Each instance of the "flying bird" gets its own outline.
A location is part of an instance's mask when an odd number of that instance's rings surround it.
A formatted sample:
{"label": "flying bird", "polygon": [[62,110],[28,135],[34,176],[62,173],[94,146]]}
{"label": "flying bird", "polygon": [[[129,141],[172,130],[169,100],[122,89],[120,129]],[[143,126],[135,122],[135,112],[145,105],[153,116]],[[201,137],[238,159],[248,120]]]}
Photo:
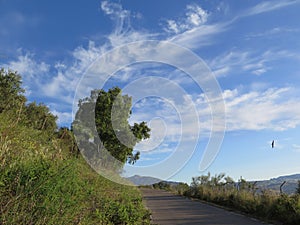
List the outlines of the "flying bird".
{"label": "flying bird", "polygon": [[271,144],[271,147],[274,148],[275,144],[275,143],[274,139]]}

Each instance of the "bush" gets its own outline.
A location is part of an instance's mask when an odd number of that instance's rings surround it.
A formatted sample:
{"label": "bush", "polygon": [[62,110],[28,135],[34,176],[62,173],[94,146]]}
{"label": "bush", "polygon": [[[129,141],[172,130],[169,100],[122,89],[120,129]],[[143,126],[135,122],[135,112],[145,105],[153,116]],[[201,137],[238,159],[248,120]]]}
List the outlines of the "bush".
{"label": "bush", "polygon": [[171,190],[171,185],[166,182],[162,181],[161,182],[153,184],[153,186],[152,184],[153,188],[158,189],[167,190]]}
{"label": "bush", "polygon": [[[198,178],[194,178],[191,186],[184,193],[185,196],[197,198],[206,201],[211,202],[238,210],[251,215],[258,217],[267,221],[278,221],[284,224],[300,224],[300,195],[297,194],[290,196],[283,194],[280,195],[269,190],[264,190],[259,194],[254,192],[249,188],[250,184],[243,179],[242,188],[238,191],[233,184],[229,185],[220,182],[212,185],[209,179],[211,174],[207,176],[203,176]],[[198,182],[203,180],[206,182]]]}

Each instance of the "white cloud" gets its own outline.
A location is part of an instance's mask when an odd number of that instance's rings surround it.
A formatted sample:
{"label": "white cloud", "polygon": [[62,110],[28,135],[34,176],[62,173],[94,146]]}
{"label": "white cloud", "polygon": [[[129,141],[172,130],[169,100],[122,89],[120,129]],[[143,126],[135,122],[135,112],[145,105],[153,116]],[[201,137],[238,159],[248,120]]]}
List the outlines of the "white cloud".
{"label": "white cloud", "polygon": [[[225,102],[226,112],[226,131],[251,130],[266,130],[281,131],[296,127],[300,125],[300,117],[299,112],[300,102],[300,98],[292,97],[290,96],[294,96],[294,90],[291,88],[270,88],[263,91],[256,90],[244,93],[240,90],[236,89],[223,91],[223,97]],[[210,107],[209,102],[206,101],[204,94],[193,97],[193,100],[197,107],[199,114],[200,126],[203,132],[208,134],[211,128],[211,124]]]}
{"label": "white cloud", "polygon": [[68,126],[71,124],[72,120],[72,113],[70,112],[61,112],[54,109],[54,110],[51,111],[52,113],[58,117],[58,119],[57,123],[61,125]]}
{"label": "white cloud", "polygon": [[119,17],[124,17],[129,16],[127,15],[131,13],[127,10],[124,10],[122,6],[122,5],[108,1],[102,1],[101,4],[101,8],[104,13],[108,15],[111,15]]}
{"label": "white cloud", "polygon": [[288,33],[299,33],[300,31],[300,29],[294,28],[279,27],[275,27],[269,30],[264,31],[260,33],[251,33],[247,35],[246,34],[246,39],[257,38],[272,38],[276,35],[280,35]]}
{"label": "white cloud", "polygon": [[23,78],[27,80],[28,79],[37,78],[38,76],[42,76],[47,73],[49,72],[50,67],[51,66],[44,62],[38,62],[34,59],[34,55],[30,53],[27,53],[23,54],[21,49],[20,51],[19,49],[19,55],[16,60],[11,61],[6,64],[1,65],[2,67],[16,71],[23,76]]}
{"label": "white cloud", "polygon": [[268,1],[262,2],[256,5],[245,12],[244,16],[249,16],[263,13],[268,12],[275,10],[281,9],[281,8],[289,6],[300,3],[300,1],[298,0],[274,0],[272,1]]}
{"label": "white cloud", "polygon": [[[204,46],[210,45],[216,41],[214,38],[215,35],[225,31],[237,20],[242,18],[251,16],[275,10],[295,4],[299,3],[299,0],[291,1],[285,1],[280,0],[276,1],[271,1],[260,3],[247,10],[242,12],[230,20],[226,20],[218,23],[208,24],[208,20],[211,14],[204,10],[199,6],[195,4],[189,5],[186,8],[186,13],[184,17],[176,20],[172,19],[166,20],[166,25],[165,30],[173,35],[169,39],[169,40],[180,45],[193,49],[198,49]],[[259,75],[265,72],[267,70],[260,69],[256,69],[252,73]],[[223,10],[228,11],[228,8],[222,6],[218,6],[217,11]],[[279,32],[279,28],[274,28],[271,33]]]}
{"label": "white cloud", "polygon": [[131,25],[130,21],[131,17],[131,12],[127,10],[123,9],[122,5],[108,1],[102,1],[101,6],[102,11],[107,15],[109,15],[114,22],[116,23],[115,26],[116,26],[114,32],[117,35],[121,35],[122,33],[126,33],[127,31],[131,29]]}
{"label": "white cloud", "polygon": [[187,30],[181,33],[171,36],[168,40],[175,43],[191,49],[198,49],[204,46],[210,45],[215,42],[214,36],[224,31],[225,31],[227,25],[225,23],[221,23],[219,24],[213,24],[209,25],[207,24]]}
{"label": "white cloud", "polygon": [[262,92],[254,91],[247,93],[239,93],[236,89],[232,91],[227,90],[224,95],[225,96],[226,114],[227,131],[242,130],[262,130],[267,129],[280,131],[289,129],[290,128],[294,128],[300,125],[300,117],[299,113],[300,101],[296,98],[289,97],[292,91],[290,88],[272,88]]}
{"label": "white cloud", "polygon": [[186,13],[187,19],[188,22],[189,20],[189,23],[195,25],[193,26],[198,26],[206,23],[208,18],[208,13],[199,6],[195,4],[191,4],[193,5],[187,5],[187,8],[188,12]]}
{"label": "white cloud", "polygon": [[164,29],[166,32],[170,34],[169,38],[167,40],[180,45],[188,48],[193,49],[199,48],[203,46],[210,45],[215,41],[213,38],[215,35],[225,30],[228,24],[222,23],[208,24],[209,16],[210,18],[210,13],[205,10],[196,4],[191,4],[186,6],[186,11],[185,16],[177,19],[176,20],[172,19],[167,19]]}
{"label": "white cloud", "polygon": [[72,54],[75,61],[73,67],[78,67],[80,72],[83,69],[85,69],[93,62],[102,54],[106,51],[108,50],[105,45],[103,46],[96,46],[94,42],[93,41],[89,41],[88,46],[85,48],[81,46],[77,47],[73,52]]}
{"label": "white cloud", "polygon": [[[91,40],[86,47],[80,46],[73,50],[72,55],[72,62],[67,65],[58,61],[54,66],[56,70],[56,73],[52,74],[52,79],[46,82],[41,82],[41,86],[43,90],[45,96],[56,98],[65,103],[71,106],[73,102],[74,95],[78,84],[81,79],[85,74],[86,71],[99,57],[110,49],[109,44],[99,45],[98,46]],[[99,73],[99,76],[90,81],[90,84],[101,83],[101,69],[103,70],[103,68],[99,68],[97,67],[98,71],[91,71],[95,73]]]}
{"label": "white cloud", "polygon": [[247,51],[243,52],[239,51],[231,51],[217,57],[210,62],[209,63],[210,67],[215,71],[216,71],[216,75],[221,76],[225,76],[234,71],[238,73],[242,71],[248,71],[254,74],[259,75],[263,72],[267,71],[267,68],[264,63],[267,60],[260,55],[258,56],[254,56],[254,54]]}
{"label": "white cloud", "polygon": [[[291,88],[288,87],[284,88],[271,88],[263,90],[254,90],[247,92],[238,89],[226,90],[223,91],[223,97],[225,102],[226,112],[226,132],[245,130],[250,131],[252,130],[257,131],[263,130],[282,131],[294,128],[300,125],[300,117],[299,113],[300,103],[300,98],[292,97],[294,90]],[[142,152],[145,154],[165,153],[174,150],[176,145],[179,141],[188,143],[191,140],[198,139],[195,135],[195,130],[200,128],[200,139],[206,139],[209,137],[212,127],[211,108],[210,103],[206,100],[204,93],[196,96],[187,95],[182,98],[192,98],[192,102],[196,107],[199,115],[200,127],[190,118],[195,116],[189,108],[190,102],[183,102],[175,104],[177,109],[181,108],[180,120],[173,119],[169,119],[168,115],[173,118],[172,108],[168,107],[159,107],[151,108],[146,106],[147,101],[144,101],[143,107],[139,111],[134,113],[133,117],[142,120],[147,120],[158,115],[164,115],[163,119],[167,130],[166,131],[160,127],[153,131],[158,134],[155,139],[142,142],[139,147],[142,146],[148,150]],[[187,129],[180,129],[181,123],[185,123]],[[281,148],[280,141],[276,140],[277,147]],[[171,143],[173,146],[165,146],[166,143]],[[213,129],[218,130],[218,128]]]}
{"label": "white cloud", "polygon": [[39,83],[40,80],[46,79],[49,74],[50,69],[50,65],[42,61],[37,61],[32,53],[28,52],[24,53],[21,49],[19,51],[18,49],[18,54],[17,58],[6,63],[2,64],[0,64],[0,67],[11,70],[16,71],[22,76],[22,85],[26,91],[25,96],[28,97],[39,95],[40,95],[42,88]]}
{"label": "white cloud", "polygon": [[285,59],[289,58],[295,60],[299,60],[299,54],[284,50],[279,51],[273,50],[267,50],[264,52],[260,53],[252,51],[241,51],[233,50],[228,52],[227,52],[216,57],[208,63],[210,67],[214,72],[217,77],[229,75],[231,73],[235,73],[237,74],[243,72],[248,72],[255,75],[260,75],[265,73],[273,69],[273,66],[270,65],[270,63],[281,59]]}
{"label": "white cloud", "polygon": [[[269,1],[258,4],[247,10],[242,12],[234,17],[230,20],[227,19],[221,22],[217,23],[212,23],[208,24],[208,20],[211,14],[204,10],[199,6],[195,4],[187,6],[185,17],[174,20],[170,19],[166,21],[166,26],[164,30],[174,35],[169,38],[169,40],[180,45],[193,49],[198,49],[204,46],[210,45],[215,42],[214,36],[229,29],[232,24],[243,17],[247,17],[271,11],[279,9],[296,4],[300,3],[300,0],[290,1],[286,1],[279,0],[275,1]],[[224,10],[225,15],[228,10],[228,7],[221,4],[217,7],[217,11]],[[275,28],[270,31],[270,35],[278,32],[283,28]],[[259,75],[265,71],[258,69],[253,73]],[[292,29],[285,29],[285,32],[296,32]],[[253,36],[250,35],[248,38]]]}
{"label": "white cloud", "polygon": [[134,30],[134,29],[131,24],[131,20],[134,19],[138,19],[142,17],[143,16],[139,13],[134,13],[128,10],[124,9],[123,9],[122,5],[108,1],[103,1],[101,4],[101,8],[104,13],[111,17],[112,21],[116,24],[115,25],[113,32],[107,36],[108,41],[109,39],[110,47],[113,47],[112,48],[131,42],[143,40],[153,39],[158,34],[151,34],[146,32],[138,31]]}
{"label": "white cloud", "polygon": [[164,144],[156,148],[154,148],[149,151],[143,151],[140,153],[144,156],[148,156],[156,154],[156,155],[166,153],[170,153],[174,151],[174,146],[172,146],[169,144]]}
{"label": "white cloud", "polygon": [[177,20],[178,21],[172,20],[167,20],[167,25],[164,29],[168,32],[177,34],[180,33],[187,31],[205,24],[207,21],[209,16],[208,12],[201,8],[199,5],[196,4],[186,5],[186,12],[184,17]]}
{"label": "white cloud", "polygon": [[167,30],[170,32],[171,31],[177,34],[178,33],[180,32],[180,29],[177,24],[174,20],[167,20]]}
{"label": "white cloud", "polygon": [[[68,64],[57,62],[52,66],[42,61],[41,62],[37,61],[32,53],[24,53],[19,49],[17,60],[13,60],[1,65],[0,66],[8,69],[15,70],[23,77],[23,85],[26,89],[27,96],[31,95],[35,97],[38,96],[40,99],[43,95],[44,98],[50,97],[49,104],[53,104],[50,101],[59,102],[64,105],[60,106],[56,104],[55,110],[59,111],[59,108],[65,108],[65,105],[68,105],[70,110],[72,105],[75,91],[78,83],[85,71],[97,57],[104,53],[107,49],[107,45],[97,46],[93,42],[89,42],[89,45],[85,48],[81,46],[75,49],[72,54],[72,62]],[[64,116],[66,115],[62,114],[60,115]],[[62,119],[63,122],[66,119]]]}

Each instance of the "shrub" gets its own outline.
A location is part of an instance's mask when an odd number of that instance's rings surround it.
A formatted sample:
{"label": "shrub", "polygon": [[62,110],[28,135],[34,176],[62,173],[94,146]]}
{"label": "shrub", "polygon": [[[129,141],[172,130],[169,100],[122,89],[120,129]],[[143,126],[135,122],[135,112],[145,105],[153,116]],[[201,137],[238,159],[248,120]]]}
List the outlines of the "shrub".
{"label": "shrub", "polygon": [[300,195],[297,194],[290,196],[283,194],[278,194],[269,190],[263,190],[259,193],[253,192],[254,186],[242,179],[242,184],[239,191],[232,184],[228,185],[226,183],[221,185],[217,182],[213,185],[210,181],[210,173],[206,176],[202,176],[198,178],[193,178],[193,181],[189,189],[184,192],[184,195],[190,197],[198,198],[202,200],[211,202],[232,208],[263,219],[267,221],[278,221],[284,224],[300,224]]}

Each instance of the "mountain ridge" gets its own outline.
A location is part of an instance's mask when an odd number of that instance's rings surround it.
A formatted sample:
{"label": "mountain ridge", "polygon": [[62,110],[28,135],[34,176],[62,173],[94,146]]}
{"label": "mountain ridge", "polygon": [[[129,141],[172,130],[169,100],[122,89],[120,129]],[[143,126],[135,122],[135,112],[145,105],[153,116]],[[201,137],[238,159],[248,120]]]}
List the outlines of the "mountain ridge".
{"label": "mountain ridge", "polygon": [[[257,187],[263,190],[266,189],[275,190],[273,191],[280,192],[280,186],[281,186],[283,183],[282,189],[282,192],[288,194],[292,194],[296,192],[296,189],[298,185],[298,181],[300,180],[300,174],[293,174],[289,175],[286,175],[280,176],[276,178],[272,178],[268,180],[265,180],[257,181]],[[284,182],[285,182],[284,185],[283,182]]]}
{"label": "mountain ridge", "polygon": [[[268,180],[250,181],[248,182],[252,183],[256,182],[256,187],[260,189],[261,190],[268,190],[266,189],[272,190],[279,193],[280,191],[280,187],[283,183],[285,180],[285,184],[282,187],[282,192],[288,194],[292,194],[296,192],[296,188],[298,187],[298,182],[300,179],[300,174],[292,174],[290,175],[283,175],[278,177],[272,178]],[[180,183],[181,182],[171,181],[165,181],[155,177],[147,176],[133,175],[135,176],[128,177],[127,179],[136,185],[150,185],[164,181],[163,182],[169,183],[173,185]]]}
{"label": "mountain ridge", "polygon": [[135,175],[133,176],[125,178],[133,183],[133,184],[138,185],[151,185],[155,183],[161,182],[162,181],[161,179],[149,176],[145,176]]}

